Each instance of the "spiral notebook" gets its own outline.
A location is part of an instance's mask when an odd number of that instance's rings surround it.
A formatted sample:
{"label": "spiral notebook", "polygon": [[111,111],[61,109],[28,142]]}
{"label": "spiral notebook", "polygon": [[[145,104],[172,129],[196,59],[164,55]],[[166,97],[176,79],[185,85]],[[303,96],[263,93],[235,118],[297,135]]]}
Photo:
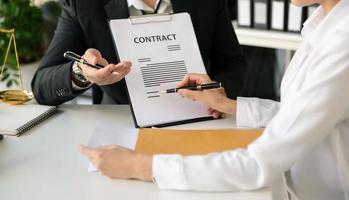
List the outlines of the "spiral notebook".
{"label": "spiral notebook", "polygon": [[0,104],[0,134],[2,135],[15,136],[19,136],[26,132],[38,124],[49,118],[51,116],[57,111],[57,107],[53,106],[33,105],[18,105],[14,106],[5,104]]}

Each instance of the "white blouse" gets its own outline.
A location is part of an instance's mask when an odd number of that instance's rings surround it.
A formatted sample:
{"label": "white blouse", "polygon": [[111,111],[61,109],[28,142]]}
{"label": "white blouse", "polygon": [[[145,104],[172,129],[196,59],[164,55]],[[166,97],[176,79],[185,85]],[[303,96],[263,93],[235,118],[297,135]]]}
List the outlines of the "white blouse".
{"label": "white blouse", "polygon": [[349,199],[349,64],[349,0],[341,0],[331,12],[326,15],[321,7],[308,19],[302,31],[303,41],[286,72],[281,87],[281,103],[254,98],[238,98],[237,109],[237,126],[252,127],[265,127],[264,134],[247,148],[199,156],[163,155],[156,155],[153,159],[153,175],[159,187],[163,189],[210,191],[228,191],[251,190],[267,186],[280,177],[286,172],[288,185],[300,199],[314,199],[318,200],[339,199]]}

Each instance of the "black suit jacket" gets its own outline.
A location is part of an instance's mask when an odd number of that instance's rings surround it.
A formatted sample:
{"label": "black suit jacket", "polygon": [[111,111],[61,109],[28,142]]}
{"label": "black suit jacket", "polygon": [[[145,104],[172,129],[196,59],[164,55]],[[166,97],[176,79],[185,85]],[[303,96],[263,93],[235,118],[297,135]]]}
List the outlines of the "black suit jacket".
{"label": "black suit jacket", "polygon": [[[62,13],[59,19],[56,31],[47,53],[44,57],[32,81],[32,88],[36,99],[40,104],[57,105],[70,100],[80,94],[73,92],[71,82],[71,69],[72,63],[63,58],[63,53],[69,50],[77,53],[81,55],[89,48],[94,48],[99,50],[103,56],[111,63],[118,63],[116,52],[113,45],[113,41],[108,24],[108,19],[117,19],[129,17],[129,14],[126,0],[61,0]],[[186,12],[190,13],[201,53],[208,73],[213,80],[220,81],[224,83],[228,96],[233,98],[237,96],[242,87],[245,69],[245,61],[241,53],[239,45],[228,15],[225,4],[225,0],[172,0],[172,4],[174,13]],[[124,80],[114,84],[101,87],[103,91],[109,95],[117,104],[125,104],[129,103]]]}

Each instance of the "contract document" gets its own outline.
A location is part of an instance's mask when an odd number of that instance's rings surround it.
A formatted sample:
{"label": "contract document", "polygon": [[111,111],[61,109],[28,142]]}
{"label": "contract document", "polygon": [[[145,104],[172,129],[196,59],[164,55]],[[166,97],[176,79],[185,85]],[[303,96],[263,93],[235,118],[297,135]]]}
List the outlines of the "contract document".
{"label": "contract document", "polygon": [[207,112],[207,107],[197,102],[182,98],[177,93],[171,94],[160,94],[160,91],[176,87],[176,83],[182,80],[187,73],[195,73],[206,74],[205,67],[199,49],[191,19],[189,13],[181,13],[172,15],[160,15],[144,16],[126,19],[118,19],[110,21],[110,26],[117,51],[117,55],[120,60],[124,60],[131,61],[133,65],[130,74],[126,76],[126,80],[131,106],[136,127],[163,126],[203,120],[212,119]]}

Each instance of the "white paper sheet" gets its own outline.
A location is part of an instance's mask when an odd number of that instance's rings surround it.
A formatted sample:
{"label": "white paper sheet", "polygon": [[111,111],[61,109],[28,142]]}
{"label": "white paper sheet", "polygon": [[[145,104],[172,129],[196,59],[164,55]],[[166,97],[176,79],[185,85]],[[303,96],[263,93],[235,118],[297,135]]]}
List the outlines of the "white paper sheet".
{"label": "white paper sheet", "polygon": [[[87,146],[95,148],[108,145],[117,145],[126,148],[130,149],[135,150],[137,140],[138,136],[138,129],[131,127],[124,126],[116,124],[112,124],[101,122],[100,121],[96,127],[93,133],[90,137]],[[89,163],[88,171],[91,172],[97,171],[97,169],[92,165],[94,164]]]}
{"label": "white paper sheet", "polygon": [[143,127],[186,120],[204,117],[208,116],[206,107],[190,100],[181,98],[178,94],[172,94],[160,95],[159,91],[174,88],[179,81],[188,73],[200,73],[206,74],[206,72],[201,56],[192,24],[189,14],[185,13],[180,14],[152,17],[146,17],[132,20],[126,19],[111,20],[110,25],[119,56],[120,60],[125,60],[132,61],[133,65],[130,74],[126,76],[126,81],[133,109],[138,126]]}

